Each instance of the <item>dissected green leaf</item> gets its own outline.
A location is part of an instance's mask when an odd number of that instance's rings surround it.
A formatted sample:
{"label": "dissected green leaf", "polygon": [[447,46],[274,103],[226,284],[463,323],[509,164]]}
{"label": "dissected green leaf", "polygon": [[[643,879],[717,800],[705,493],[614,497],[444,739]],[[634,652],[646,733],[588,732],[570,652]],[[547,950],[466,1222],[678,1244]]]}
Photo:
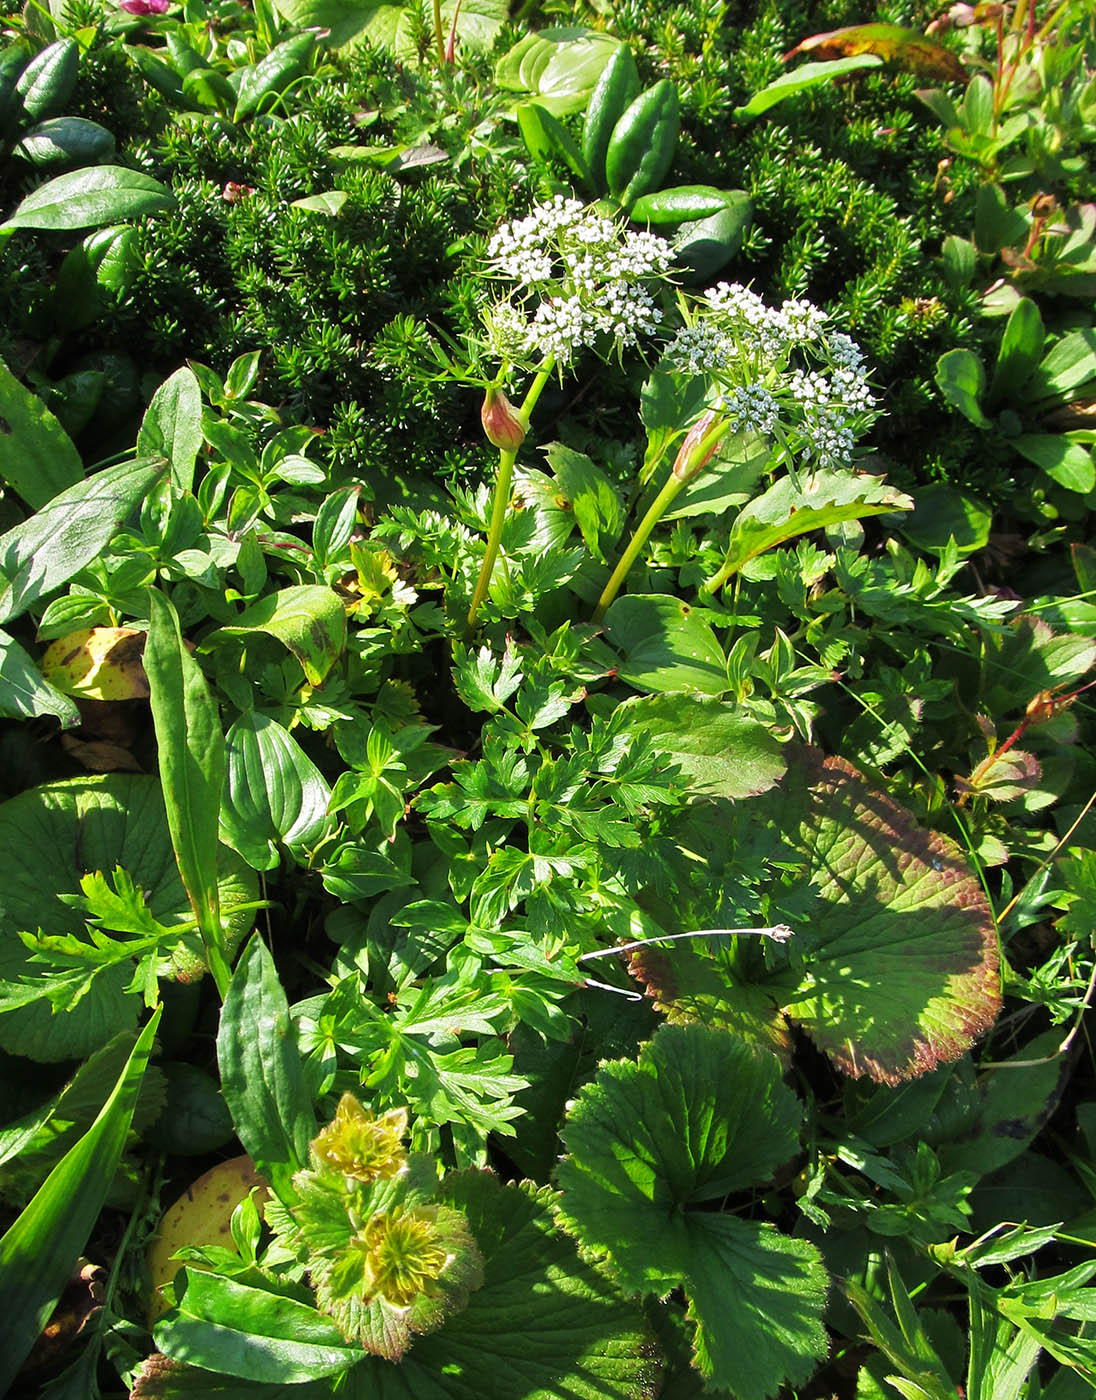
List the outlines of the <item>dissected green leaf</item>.
{"label": "dissected green leaf", "polygon": [[232,625],[223,627],[209,636],[203,645],[210,647],[228,638],[245,636],[252,632],[264,632],[278,639],[298,658],[310,684],[320,685],[344,648],[346,636],[346,616],[342,601],[332,589],[318,585],[298,585],[277,591],[245,609]]}
{"label": "dissected green leaf", "polygon": [[623,655],[617,671],[620,677],[639,691],[696,691],[717,696],[728,688],[725,656],[710,626],[694,614],[689,604],[668,594],[635,594],[617,598],[606,612],[605,629],[609,640]]}
{"label": "dissected green leaf", "polygon": [[225,783],[220,813],[220,837],[257,870],[275,869],[279,862],[279,844],[301,856],[318,841],[331,824],[327,812],[331,791],[325,779],[288,731],[268,716],[250,710],[235,721],[225,738]]}
{"label": "dissected green leaf", "polygon": [[610,1062],[577,1096],[562,1134],[569,1154],[559,1166],[561,1220],[587,1248],[607,1253],[614,1272],[630,1291],[663,1293],[682,1282],[689,1299],[689,1318],[696,1323],[694,1363],[712,1386],[732,1391],[739,1400],[765,1400],[785,1382],[805,1379],[827,1347],[821,1317],[827,1279],[816,1247],[781,1235],[774,1227],[696,1208],[763,1182],[797,1149],[802,1110],[796,1097],[783,1084],[777,1059],[751,1049],[732,1035],[698,1026],[661,1027],[635,1061]]}
{"label": "dissected green leaf", "polygon": [[880,478],[851,472],[817,471],[798,483],[789,476],[779,480],[741,511],[732,524],[727,552],[718,577],[723,582],[732,577],[750,560],[762,553],[800,535],[839,523],[913,508],[912,499],[888,485]]}
{"label": "dissected green leaf", "polygon": [[255,937],[239,961],[225,997],[217,1038],[217,1049],[223,1094],[241,1143],[276,1194],[283,1199],[293,1200],[292,1174],[308,1165],[308,1145],[316,1130],[311,1096],[305,1079],[286,997],[272,959],[261,938]]}
{"label": "dissected green leaf", "polygon": [[761,793],[778,781],[785,769],[782,747],[769,726],[730,703],[714,698],[691,695],[652,696],[626,701],[631,727],[649,733],[657,749],[677,763],[695,794],[728,798],[743,798]]}
{"label": "dissected green leaf", "polygon": [[152,1050],[160,1016],[159,1007],[138,1036],[122,1074],[92,1126],[64,1156],[0,1242],[0,1392],[6,1393],[44,1326],[96,1222],[121,1159],[143,1075]]}
{"label": "dissected green leaf", "polygon": [[[149,911],[162,923],[171,927],[192,917],[173,852],[159,782],[145,775],[120,774],[67,780],[30,789],[0,806],[0,842],[8,862],[0,898],[0,978],[43,977],[17,935],[20,930],[60,935],[80,930],[84,922],[59,896],[80,894],[85,871],[110,871],[119,865],[127,869],[147,896]],[[123,995],[131,969],[120,967],[103,971],[92,990],[72,1012],[51,1014],[47,1004],[30,1006],[0,1015],[0,1046],[45,1061],[82,1057],[108,1041],[117,1031],[134,1025],[141,1000]],[[256,880],[232,852],[224,851],[221,866],[221,892],[228,943],[234,946],[254,921],[251,911],[236,912],[235,906],[255,900]],[[196,936],[181,941],[174,958],[177,975],[188,980],[202,974],[203,966]]]}
{"label": "dissected green leaf", "polygon": [[79,482],[55,496],[31,518],[0,536],[0,623],[15,617],[55,590],[104,551],[115,532],[165,470],[162,459],[140,459],[115,466]]}
{"label": "dissected green leaf", "polygon": [[42,401],[21,383],[0,359],[0,478],[16,491],[32,509],[40,509],[61,492],[84,478],[80,455],[68,434]]}

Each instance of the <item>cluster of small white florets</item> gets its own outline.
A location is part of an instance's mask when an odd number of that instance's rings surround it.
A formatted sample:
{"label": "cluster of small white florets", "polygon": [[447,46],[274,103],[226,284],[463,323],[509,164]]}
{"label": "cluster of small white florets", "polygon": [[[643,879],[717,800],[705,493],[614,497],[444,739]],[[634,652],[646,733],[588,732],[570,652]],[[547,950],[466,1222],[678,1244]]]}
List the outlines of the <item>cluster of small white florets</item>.
{"label": "cluster of small white florets", "polygon": [[[825,313],[805,299],[785,300],[779,308],[768,306],[759,295],[743,285],[722,283],[708,291],[666,350],[666,359],[677,372],[708,376],[720,392],[720,402],[735,432],[775,435],[794,451],[805,451],[818,467],[835,467],[848,460],[858,432],[875,405],[862,350],[846,333],[827,330]],[[791,364],[793,358],[807,360],[807,369]]]}
{"label": "cluster of small white florets", "polygon": [[667,274],[674,252],[665,240],[646,232],[632,232],[574,200],[557,196],[549,203],[538,206],[526,218],[501,226],[487,245],[491,272],[517,283],[509,299],[490,308],[484,317],[492,350],[504,358],[542,360],[551,355],[559,366],[569,363],[581,349],[592,346],[601,336],[609,336],[614,349],[624,349],[657,330],[663,316],[646,284]]}

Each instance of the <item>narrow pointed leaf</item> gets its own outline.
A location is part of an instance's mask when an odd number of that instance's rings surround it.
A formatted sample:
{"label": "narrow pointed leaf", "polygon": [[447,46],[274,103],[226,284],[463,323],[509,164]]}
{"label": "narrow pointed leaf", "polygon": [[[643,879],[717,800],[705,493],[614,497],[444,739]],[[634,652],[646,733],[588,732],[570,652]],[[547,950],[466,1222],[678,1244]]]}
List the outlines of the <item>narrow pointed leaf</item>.
{"label": "narrow pointed leaf", "polygon": [[223,996],[227,979],[217,880],[219,815],[224,763],[224,742],[217,708],[200,668],[183,643],[177,615],[168,598],[157,589],[149,589],[150,627],[143,657],[157,739],[159,767],[169,828],[182,879],[195,914],[213,973]]}
{"label": "narrow pointed leaf", "polygon": [[108,469],[63,491],[29,519],[0,536],[0,623],[15,617],[58,588],[105,550],[113,535],[164,471],[163,460],[144,458]]}
{"label": "narrow pointed leaf", "polygon": [[90,1129],[64,1156],[0,1242],[0,1393],[5,1393],[44,1326],[96,1222],[120,1162],[144,1071],[151,1053],[160,1016],[159,1007],[139,1035],[119,1081]]}

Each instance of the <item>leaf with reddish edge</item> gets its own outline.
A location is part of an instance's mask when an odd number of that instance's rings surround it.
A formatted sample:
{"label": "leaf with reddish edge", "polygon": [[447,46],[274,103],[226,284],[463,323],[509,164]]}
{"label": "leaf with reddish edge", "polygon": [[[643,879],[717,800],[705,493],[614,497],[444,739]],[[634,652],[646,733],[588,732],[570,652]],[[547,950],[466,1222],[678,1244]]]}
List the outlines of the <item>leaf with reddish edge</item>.
{"label": "leaf with reddish edge", "polygon": [[799,54],[811,53],[818,59],[832,59],[870,53],[923,79],[966,82],[968,74],[958,57],[949,50],[933,42],[917,31],[886,23],[873,23],[845,27],[808,37],[784,55],[785,61]]}
{"label": "leaf with reddish edge", "polygon": [[1001,1005],[998,944],[990,904],[957,845],[945,836],[917,827],[910,813],[873,787],[845,760],[809,754],[801,767],[798,830],[783,829],[808,858],[810,883],[818,902],[797,932],[795,949],[804,959],[805,973],[782,1007],[846,1073],[895,1084],[958,1058],[994,1020]]}
{"label": "leaf with reddish edge", "polygon": [[789,772],[778,788],[748,804],[752,827],[774,831],[783,845],[775,862],[785,875],[769,887],[769,920],[785,920],[795,933],[785,948],[755,937],[690,940],[648,948],[632,958],[632,970],[670,1020],[732,1029],[780,1054],[786,1021],[800,1026],[844,1073],[894,1085],[960,1057],[993,1021],[1000,1007],[999,952],[992,913],[980,885],[954,841],[918,827],[911,814],[872,786],[846,761],[802,751],[789,754]]}

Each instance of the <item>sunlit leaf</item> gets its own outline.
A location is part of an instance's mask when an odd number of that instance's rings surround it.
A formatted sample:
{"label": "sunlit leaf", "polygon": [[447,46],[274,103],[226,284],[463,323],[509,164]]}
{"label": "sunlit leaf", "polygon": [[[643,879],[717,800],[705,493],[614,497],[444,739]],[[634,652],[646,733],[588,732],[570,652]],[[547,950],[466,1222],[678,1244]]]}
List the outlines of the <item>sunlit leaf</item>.
{"label": "sunlit leaf", "polygon": [[808,37],[784,55],[786,59],[799,54],[811,53],[824,60],[872,53],[887,63],[912,73],[919,78],[961,82],[967,82],[967,71],[955,54],[916,31],[887,23],[870,23],[850,26]]}

